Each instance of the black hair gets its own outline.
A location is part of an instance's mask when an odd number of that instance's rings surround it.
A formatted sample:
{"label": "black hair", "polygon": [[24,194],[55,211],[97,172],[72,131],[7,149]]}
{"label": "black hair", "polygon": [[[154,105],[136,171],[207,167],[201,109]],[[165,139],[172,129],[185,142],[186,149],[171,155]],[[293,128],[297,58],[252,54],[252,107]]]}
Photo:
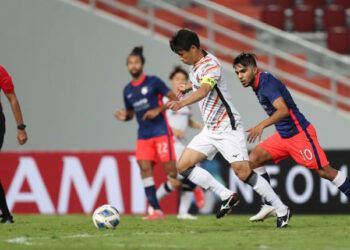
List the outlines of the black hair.
{"label": "black hair", "polygon": [[169,42],[171,50],[176,53],[180,50],[190,51],[189,50],[193,44],[195,46],[200,49],[200,43],[198,35],[194,32],[188,29],[181,29],[175,33]]}
{"label": "black hair", "polygon": [[169,79],[172,80],[177,73],[181,73],[185,75],[187,81],[189,77],[189,76],[187,71],[182,67],[181,66],[178,66],[174,67],[174,69],[170,72]]}
{"label": "black hair", "polygon": [[233,67],[238,66],[236,65],[240,64],[245,67],[250,66],[258,67],[257,66],[257,61],[256,63],[257,58],[256,54],[243,52],[238,55],[238,56],[234,58],[233,65]]}
{"label": "black hair", "polygon": [[143,46],[136,46],[136,48],[135,46],[129,55],[128,58],[131,56],[139,56],[141,60],[142,64],[146,63],[145,62],[145,59],[143,55]]}

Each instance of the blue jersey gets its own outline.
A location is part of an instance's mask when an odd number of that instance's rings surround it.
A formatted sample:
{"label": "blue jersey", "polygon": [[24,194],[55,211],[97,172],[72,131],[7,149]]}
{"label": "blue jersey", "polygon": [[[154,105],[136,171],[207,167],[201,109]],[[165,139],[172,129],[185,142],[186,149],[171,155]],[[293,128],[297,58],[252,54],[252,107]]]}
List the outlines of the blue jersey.
{"label": "blue jersey", "polygon": [[268,115],[272,116],[276,110],[272,104],[276,99],[282,96],[289,110],[289,116],[279,121],[275,124],[276,129],[282,138],[289,138],[299,133],[298,127],[304,129],[310,124],[309,122],[299,110],[296,105],[289,92],[285,85],[271,74],[267,72],[259,72],[254,87],[254,91],[257,96],[260,103]]}
{"label": "blue jersey", "polygon": [[135,112],[138,124],[139,124],[138,135],[138,139],[147,139],[164,135],[170,135],[170,130],[167,124],[166,118],[163,112],[157,116],[153,119],[148,119],[142,120],[143,115],[149,110],[156,108],[162,105],[162,97],[166,95],[170,90],[165,84],[162,80],[155,76],[149,76],[143,75],[142,79],[138,83],[130,82],[124,89],[124,94],[123,92],[125,107],[126,110],[132,110]]}

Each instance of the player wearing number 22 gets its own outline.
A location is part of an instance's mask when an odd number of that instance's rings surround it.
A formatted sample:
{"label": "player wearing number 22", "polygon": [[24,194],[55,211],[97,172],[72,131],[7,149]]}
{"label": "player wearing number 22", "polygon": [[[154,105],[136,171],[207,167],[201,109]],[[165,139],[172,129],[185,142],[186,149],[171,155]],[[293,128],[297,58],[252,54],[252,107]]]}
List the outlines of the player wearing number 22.
{"label": "player wearing number 22", "polygon": [[[254,127],[248,130],[248,142],[254,143],[258,137],[261,138],[264,128],[274,124],[277,131],[255,147],[249,156],[252,166],[258,174],[262,175],[265,179],[269,180],[266,170],[261,166],[267,161],[272,160],[276,163],[291,156],[297,163],[317,172],[320,177],[330,180],[346,195],[350,198],[350,180],[345,174],[331,167],[327,158],[318,141],[315,129],[311,123],[307,120],[297,107],[289,91],[283,83],[268,72],[259,72],[256,61],[256,55],[248,53],[242,53],[235,58],[233,65],[235,71],[241,83],[245,87],[251,86],[261,105],[269,117]],[[263,220],[273,208],[269,208],[265,205],[260,212],[263,212],[251,218],[252,221],[259,220]]]}

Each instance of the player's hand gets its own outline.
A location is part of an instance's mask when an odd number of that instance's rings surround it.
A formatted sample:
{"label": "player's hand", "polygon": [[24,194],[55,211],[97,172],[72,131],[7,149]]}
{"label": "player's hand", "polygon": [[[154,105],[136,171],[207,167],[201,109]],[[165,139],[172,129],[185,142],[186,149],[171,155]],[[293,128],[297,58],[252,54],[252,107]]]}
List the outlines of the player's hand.
{"label": "player's hand", "polygon": [[156,107],[155,109],[148,110],[144,115],[142,119],[144,120],[147,119],[153,119],[157,116],[159,115],[159,111]]}
{"label": "player's hand", "polygon": [[119,120],[124,121],[126,120],[127,114],[126,110],[122,109],[121,110],[117,110],[114,112],[114,116]]}
{"label": "player's hand", "polygon": [[259,125],[256,126],[245,131],[250,133],[248,134],[247,139],[248,143],[254,143],[256,141],[257,137],[259,137],[259,141],[261,141],[261,138],[264,128],[263,126],[259,124]]}
{"label": "player's hand", "polygon": [[180,101],[170,101],[166,104],[168,108],[174,111],[177,111],[182,108],[181,103]]}
{"label": "player's hand", "polygon": [[182,97],[188,92],[192,89],[192,85],[190,84],[183,84],[179,85],[177,89],[179,93],[177,94],[177,98],[181,98]]}
{"label": "player's hand", "polygon": [[17,135],[17,139],[19,144],[22,145],[26,143],[27,139],[28,139],[27,134],[25,130],[18,130]]}

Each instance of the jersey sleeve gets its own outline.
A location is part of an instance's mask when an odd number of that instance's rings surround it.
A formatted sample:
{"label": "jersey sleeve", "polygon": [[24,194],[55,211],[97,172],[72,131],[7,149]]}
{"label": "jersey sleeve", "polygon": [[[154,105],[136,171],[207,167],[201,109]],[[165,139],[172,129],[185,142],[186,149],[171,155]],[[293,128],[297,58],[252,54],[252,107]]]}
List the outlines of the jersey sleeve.
{"label": "jersey sleeve", "polygon": [[161,79],[157,78],[155,78],[155,88],[158,94],[159,92],[162,96],[166,96],[170,90],[170,89]]}
{"label": "jersey sleeve", "polygon": [[133,106],[132,105],[127,98],[127,93],[126,89],[124,89],[123,96],[125,108],[125,110],[133,110]]}
{"label": "jersey sleeve", "polygon": [[11,76],[8,73],[1,65],[0,67],[0,87],[4,92],[6,94],[13,93],[14,91],[14,87]]}
{"label": "jersey sleeve", "polygon": [[215,62],[211,62],[213,63],[208,63],[203,69],[201,76],[200,84],[209,84],[213,90],[214,87],[221,78],[221,68],[219,64]]}
{"label": "jersey sleeve", "polygon": [[280,89],[282,83],[277,79],[273,77],[269,77],[269,79],[266,83],[263,89],[262,94],[268,98],[271,103],[271,104],[278,98],[282,96],[281,87]]}

